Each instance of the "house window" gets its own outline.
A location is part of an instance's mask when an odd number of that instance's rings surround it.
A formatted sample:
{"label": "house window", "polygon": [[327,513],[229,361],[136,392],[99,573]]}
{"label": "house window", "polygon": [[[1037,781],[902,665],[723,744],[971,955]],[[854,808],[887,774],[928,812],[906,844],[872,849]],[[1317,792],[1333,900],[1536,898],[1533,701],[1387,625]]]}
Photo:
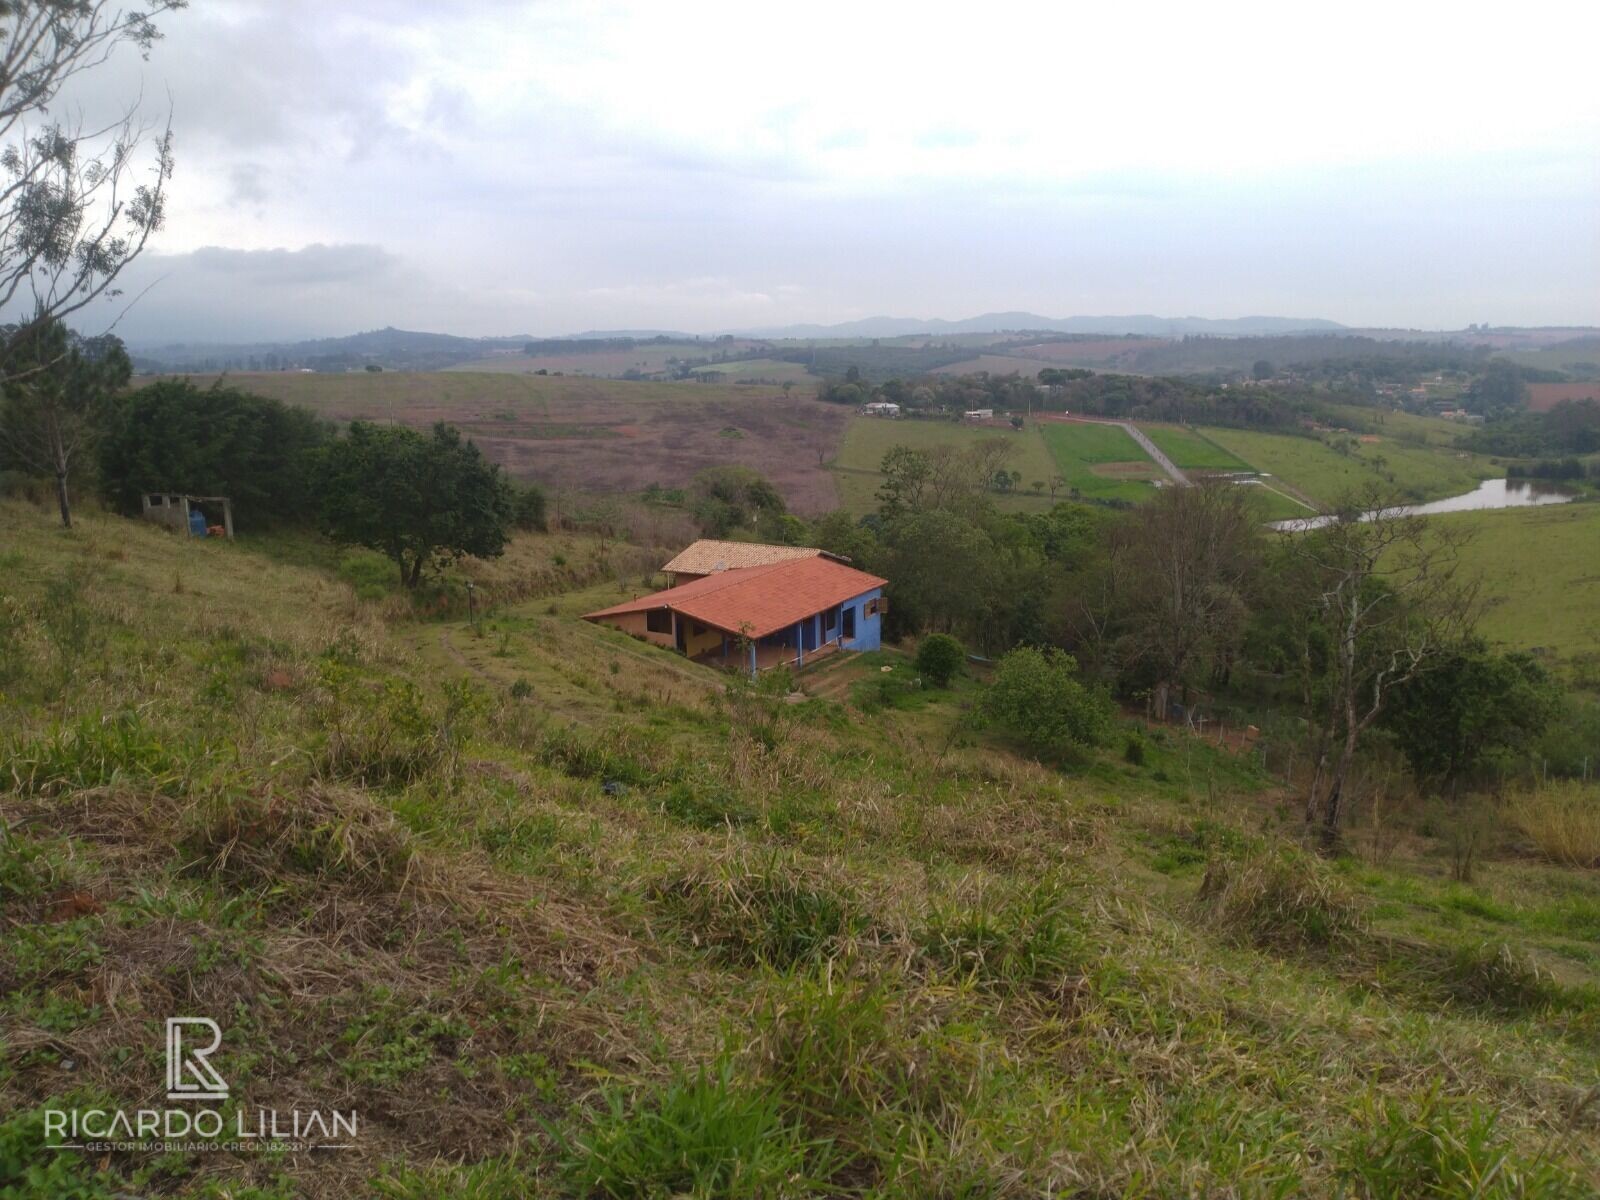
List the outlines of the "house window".
{"label": "house window", "polygon": [[646,619],[646,626],[649,633],[670,634],[672,630],[672,615],[671,610],[663,608],[647,610]]}
{"label": "house window", "polygon": [[823,614],[823,626],[825,638],[831,637],[838,623],[838,610],[830,609]]}
{"label": "house window", "polygon": [[847,640],[854,639],[856,635],[856,610],[854,605],[843,609],[843,620],[842,637]]}

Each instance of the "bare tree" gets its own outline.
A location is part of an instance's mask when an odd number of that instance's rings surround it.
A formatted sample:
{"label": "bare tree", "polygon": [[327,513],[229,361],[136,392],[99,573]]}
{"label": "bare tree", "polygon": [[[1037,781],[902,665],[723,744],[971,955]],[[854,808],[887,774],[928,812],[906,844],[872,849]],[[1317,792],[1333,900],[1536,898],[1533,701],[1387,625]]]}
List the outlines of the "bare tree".
{"label": "bare tree", "polygon": [[[1322,656],[1322,687],[1308,689],[1317,742],[1317,765],[1304,812],[1308,826],[1317,825],[1324,849],[1336,849],[1348,785],[1361,738],[1383,712],[1393,690],[1415,678],[1473,628],[1478,610],[1476,584],[1458,577],[1458,550],[1467,537],[1463,531],[1404,514],[1386,495],[1374,487],[1343,506],[1342,515],[1324,527],[1296,536],[1291,553],[1309,573],[1310,602],[1302,627],[1307,638],[1303,659],[1308,677],[1318,669],[1313,660]],[[1326,646],[1326,652],[1313,651],[1313,640]]]}
{"label": "bare tree", "polygon": [[161,226],[172,165],[170,127],[155,135],[139,120],[137,99],[114,122],[87,129],[81,117],[67,117],[57,111],[61,90],[72,79],[105,63],[118,47],[130,44],[145,54],[160,35],[153,18],[183,7],[187,0],[151,0],[146,10],[122,10],[97,0],[0,0],[0,312],[27,308],[29,313],[0,345],[0,382],[49,367],[49,363],[18,363],[19,351],[41,328],[76,313],[99,298],[118,295],[115,280]]}

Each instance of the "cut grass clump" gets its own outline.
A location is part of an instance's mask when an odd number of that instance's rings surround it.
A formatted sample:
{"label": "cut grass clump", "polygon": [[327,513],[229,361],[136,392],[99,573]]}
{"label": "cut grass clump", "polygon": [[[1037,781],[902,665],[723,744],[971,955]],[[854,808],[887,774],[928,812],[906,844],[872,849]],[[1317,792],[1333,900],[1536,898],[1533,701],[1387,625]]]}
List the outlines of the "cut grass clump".
{"label": "cut grass clump", "polygon": [[964,977],[983,987],[1060,989],[1069,977],[1077,977],[1091,950],[1079,914],[1068,905],[1061,888],[1042,884],[1023,893],[993,902],[986,898],[975,906],[935,906],[916,938],[921,955],[937,969]]}
{"label": "cut grass clump", "polygon": [[1523,1013],[1562,1004],[1566,998],[1565,992],[1550,975],[1521,953],[1503,942],[1455,947],[1443,956],[1438,967],[1439,983],[1447,994],[1458,1001],[1506,1013]]}
{"label": "cut grass clump", "polygon": [[1600,788],[1570,780],[1551,784],[1514,796],[1506,805],[1506,812],[1513,825],[1532,841],[1547,858],[1559,864],[1587,868],[1600,867]]}
{"label": "cut grass clump", "polygon": [[292,873],[335,878],[362,891],[398,892],[412,872],[416,849],[390,809],[376,805],[364,795],[313,783],[294,797],[272,792],[215,795],[204,800],[190,816],[179,846],[202,870],[242,883],[273,885]]}
{"label": "cut grass clump", "polygon": [[654,896],[698,946],[709,948],[727,964],[744,966],[765,965],[783,968],[838,955],[851,938],[863,932],[867,924],[853,891],[795,856],[778,852],[762,856],[732,855],[701,868],[656,883]]}
{"label": "cut grass clump", "polygon": [[602,1095],[603,1107],[564,1141],[564,1174],[575,1195],[586,1197],[638,1198],[649,1200],[689,1197],[698,1200],[763,1200],[821,1194],[814,1180],[827,1171],[828,1147],[807,1140],[798,1124],[784,1119],[778,1095],[736,1082],[732,1060],[723,1059],[712,1071],[680,1072],[664,1083],[636,1089],[608,1088]]}
{"label": "cut grass clump", "polygon": [[1209,862],[1198,892],[1198,906],[1209,922],[1226,934],[1268,948],[1284,950],[1332,946],[1352,939],[1365,929],[1362,907],[1356,897],[1324,862],[1296,848],[1283,846],[1251,852],[1218,855]]}

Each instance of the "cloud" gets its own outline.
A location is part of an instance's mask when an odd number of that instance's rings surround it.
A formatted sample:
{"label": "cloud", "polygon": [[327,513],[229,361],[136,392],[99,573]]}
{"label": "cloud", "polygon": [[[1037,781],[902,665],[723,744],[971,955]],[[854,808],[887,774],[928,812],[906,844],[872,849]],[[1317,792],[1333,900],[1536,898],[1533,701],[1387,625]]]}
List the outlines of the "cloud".
{"label": "cloud", "polygon": [[[1317,11],[1231,0],[1202,10],[1174,2],[1135,12],[994,0],[980,23],[930,20],[919,5],[818,0],[800,22],[790,10],[711,0],[693,16],[644,0],[465,0],[445,6],[418,0],[221,0],[170,15],[148,63],[131,54],[84,76],[71,101],[93,114],[137,94],[173,113],[178,160],[159,266],[168,276],[141,311],[244,337],[263,322],[298,333],[341,333],[362,322],[490,333],[655,325],[693,328],[835,320],[884,311],[960,316],[987,309],[1229,313],[1275,311],[1412,325],[1600,320],[1600,185],[1590,149],[1600,140],[1600,106],[1581,38],[1549,39],[1561,5],[1528,0],[1515,23],[1438,22],[1424,12],[1357,0],[1333,22]],[[205,304],[172,297],[180,282]]]}
{"label": "cloud", "polygon": [[232,277],[240,284],[274,287],[313,287],[323,285],[375,285],[398,271],[400,259],[377,245],[327,245],[316,243],[297,249],[242,250],[216,246],[202,247],[185,256],[153,256],[151,265],[158,269],[169,260],[179,269]]}

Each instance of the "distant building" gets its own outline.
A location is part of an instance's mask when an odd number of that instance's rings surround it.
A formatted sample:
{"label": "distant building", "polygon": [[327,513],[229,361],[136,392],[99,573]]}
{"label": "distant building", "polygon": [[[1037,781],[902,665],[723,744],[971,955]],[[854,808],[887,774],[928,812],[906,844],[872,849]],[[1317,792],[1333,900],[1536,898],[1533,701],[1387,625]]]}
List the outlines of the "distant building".
{"label": "distant building", "polygon": [[901,410],[897,403],[880,401],[875,401],[864,405],[860,411],[865,415],[888,418],[898,418]]}
{"label": "distant building", "polygon": [[754,674],[780,665],[800,666],[819,657],[842,650],[865,651],[877,649],[881,642],[881,620],[888,607],[881,592],[887,581],[821,555],[725,570],[637,599],[585,614],[582,619],[611,626],[656,645],[676,649],[698,663],[730,667]]}
{"label": "distant building", "polygon": [[978,409],[968,410],[963,413],[963,420],[974,422],[992,420],[994,416],[994,410],[991,408],[982,408]]}

